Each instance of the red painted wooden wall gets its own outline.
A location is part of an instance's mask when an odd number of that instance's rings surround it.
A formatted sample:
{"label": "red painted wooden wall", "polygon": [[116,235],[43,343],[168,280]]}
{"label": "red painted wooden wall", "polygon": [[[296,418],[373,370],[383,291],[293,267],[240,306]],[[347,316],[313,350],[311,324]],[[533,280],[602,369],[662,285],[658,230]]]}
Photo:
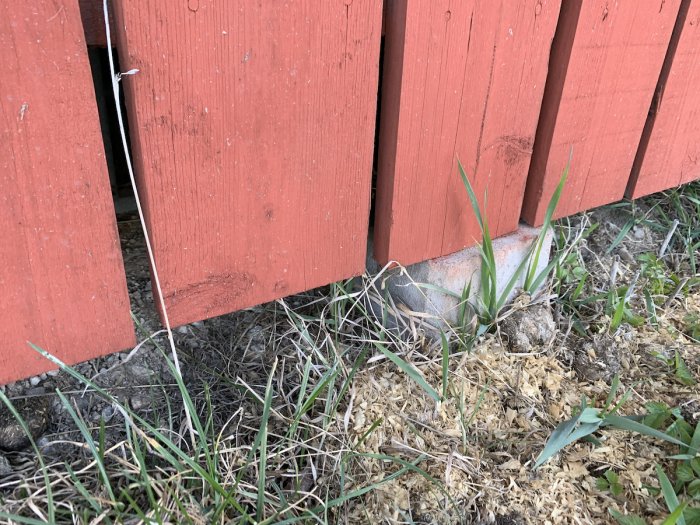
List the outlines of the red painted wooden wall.
{"label": "red painted wooden wall", "polygon": [[117,351],[134,344],[134,332],[130,317],[127,291],[89,66],[77,0],[19,2],[0,0],[0,62],[2,66],[0,77],[0,227],[0,342],[0,384],[52,369],[50,364],[27,346],[29,340],[70,363]]}
{"label": "red painted wooden wall", "polygon": [[292,2],[267,2],[192,0],[187,2],[120,0],[115,5],[122,69],[138,68],[141,72],[124,80],[136,165],[168,311],[174,325],[223,314],[364,272],[369,209],[381,25],[381,3],[374,0],[308,0]]}
{"label": "red painted wooden wall", "polygon": [[548,203],[573,148],[573,157],[569,178],[556,213],[560,217],[619,200],[623,196],[680,5],[680,0],[653,0],[626,3],[603,0],[571,0],[564,2],[553,46],[549,72],[523,206],[523,219],[532,224],[541,224]]}
{"label": "red painted wooden wall", "polygon": [[684,0],[657,89],[657,94],[645,127],[633,169],[627,196],[634,198],[670,188],[700,178],[700,0]]}
{"label": "red painted wooden wall", "polygon": [[501,235],[516,230],[546,77],[549,52],[559,13],[559,2],[550,0],[506,1],[391,0],[387,2],[385,51],[374,246],[376,259],[382,263],[395,260],[405,265],[453,252],[476,243],[480,238],[479,229],[457,170],[457,158],[461,160],[479,197],[488,189],[487,215],[494,235]]}
{"label": "red painted wooden wall", "polygon": [[[361,273],[365,266],[383,2],[372,0],[298,0],[290,2],[114,0],[114,17],[122,68],[140,70],[124,80],[136,168],[169,312],[174,325],[218,315]],[[561,216],[619,199],[625,190],[634,197],[699,178],[696,146],[700,141],[699,0],[654,0],[624,3],[601,0],[496,0],[386,0],[386,36],[376,201],[375,254],[379,260],[410,263],[453,252],[478,240],[479,232],[456,169],[460,157],[480,197],[488,189],[487,216],[495,236],[515,230],[520,215],[538,224],[574,145],[570,177],[557,213]],[[4,295],[0,307],[0,384],[51,368],[25,345],[28,339],[71,363],[128,347],[135,342],[85,44],[105,45],[101,0],[40,0],[22,3],[0,0],[0,157],[0,282]]]}

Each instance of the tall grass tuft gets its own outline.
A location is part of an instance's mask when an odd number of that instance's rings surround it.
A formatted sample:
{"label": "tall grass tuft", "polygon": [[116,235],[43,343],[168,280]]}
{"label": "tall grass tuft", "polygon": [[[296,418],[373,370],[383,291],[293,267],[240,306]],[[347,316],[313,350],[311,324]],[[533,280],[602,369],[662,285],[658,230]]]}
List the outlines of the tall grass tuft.
{"label": "tall grass tuft", "polygon": [[570,157],[558,184],[548,204],[541,229],[535,241],[527,251],[525,256],[499,294],[498,271],[493,248],[493,242],[486,216],[482,212],[477,197],[461,163],[458,161],[459,173],[468,195],[471,206],[480,228],[481,234],[481,242],[479,246],[481,258],[480,285],[478,302],[476,308],[481,325],[477,331],[484,331],[484,327],[489,327],[496,323],[502,310],[516,286],[522,281],[524,291],[530,293],[535,292],[552,272],[558,262],[558,254],[554,255],[544,269],[538,272],[539,265],[547,235],[551,229],[554,212],[559,201],[568,176],[571,161]]}

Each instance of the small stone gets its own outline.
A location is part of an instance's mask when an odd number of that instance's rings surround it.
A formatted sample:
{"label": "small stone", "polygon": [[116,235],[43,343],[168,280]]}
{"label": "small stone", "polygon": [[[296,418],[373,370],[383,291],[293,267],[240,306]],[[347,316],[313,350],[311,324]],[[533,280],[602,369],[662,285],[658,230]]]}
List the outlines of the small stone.
{"label": "small stone", "polygon": [[54,377],[58,375],[59,371],[58,369],[57,369],[46,372],[48,373],[46,374],[51,377]]}
{"label": "small stone", "polygon": [[0,478],[1,478],[10,474],[14,471],[13,470],[9,462],[5,457],[5,456],[0,454]]}
{"label": "small stone", "polygon": [[528,307],[514,311],[503,320],[500,327],[501,334],[505,337],[507,345],[512,352],[521,353],[527,353],[538,350],[538,348],[549,343],[555,334],[556,328],[549,306],[537,305]]}
{"label": "small stone", "polygon": [[146,367],[141,365],[135,364],[128,364],[125,366],[127,374],[131,376],[135,382],[139,382],[148,381],[152,375],[153,371]]}
{"label": "small stone", "polygon": [[41,375],[39,376],[42,381],[47,379],[47,377],[48,377],[46,373],[41,373],[43,374],[39,374]]}
{"label": "small stone", "polygon": [[102,419],[106,422],[109,422],[113,417],[115,413],[115,409],[111,406],[107,406],[102,409],[101,414]]}
{"label": "small stone", "polygon": [[38,376],[34,376],[29,379],[29,381],[31,386],[33,387],[37,386],[40,382],[40,377]]}
{"label": "small stone", "polygon": [[[46,430],[49,420],[49,402],[47,397],[31,397],[14,401],[14,407],[25,422],[32,437],[36,439]],[[30,444],[30,439],[25,433],[22,427],[9,410],[4,405],[0,410],[0,449],[12,451],[22,450]]]}
{"label": "small stone", "polygon": [[26,391],[25,394],[27,396],[42,396],[46,394],[46,388],[45,388],[41,386],[33,388],[32,388]]}
{"label": "small stone", "polygon": [[150,405],[150,398],[147,396],[138,394],[130,397],[130,405],[133,410],[142,410]]}

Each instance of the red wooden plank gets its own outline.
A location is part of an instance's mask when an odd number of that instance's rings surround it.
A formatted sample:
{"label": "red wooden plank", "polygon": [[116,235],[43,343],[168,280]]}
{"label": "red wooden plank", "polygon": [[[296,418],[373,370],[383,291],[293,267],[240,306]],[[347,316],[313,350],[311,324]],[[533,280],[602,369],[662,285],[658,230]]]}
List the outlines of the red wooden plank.
{"label": "red wooden plank", "polygon": [[629,197],[634,198],[670,188],[700,178],[700,0],[683,0],[678,20],[657,88],[657,97],[652,106],[635,160],[627,193]]}
{"label": "red wooden plank", "polygon": [[532,224],[541,224],[547,205],[565,167],[573,145],[573,157],[569,178],[556,213],[560,217],[619,200],[623,196],[678,11],[681,0],[664,0],[622,3],[605,0],[572,0],[564,3],[554,43],[540,121],[537,132],[523,208],[523,219]]}
{"label": "red wooden plank", "polygon": [[3,66],[0,83],[0,208],[0,286],[3,296],[0,307],[0,384],[53,368],[27,346],[27,340],[37,344],[70,364],[134,345],[134,332],[129,313],[129,303],[89,66],[77,0],[38,0],[31,2],[0,1],[0,62]]}
{"label": "red wooden plank", "polygon": [[457,170],[457,157],[461,160],[479,196],[488,190],[487,215],[493,234],[500,235],[516,230],[545,81],[550,44],[554,34],[560,2],[529,0],[524,2],[494,1],[395,0],[388,3],[386,34],[374,245],[376,259],[382,263],[395,260],[405,265],[454,252],[475,243],[480,233]]}
{"label": "red wooden plank", "polygon": [[365,267],[381,22],[381,3],[374,0],[267,2],[192,0],[188,2],[121,0],[115,7],[123,69],[138,68],[141,72],[125,80],[134,152],[166,304],[174,325],[233,311],[361,273]]}
{"label": "red wooden plank", "polygon": [[[89,46],[103,47],[107,47],[105,24],[103,10],[103,0],[79,0],[80,10],[86,41]],[[112,1],[107,3],[110,10],[110,21],[114,27],[111,7]]]}

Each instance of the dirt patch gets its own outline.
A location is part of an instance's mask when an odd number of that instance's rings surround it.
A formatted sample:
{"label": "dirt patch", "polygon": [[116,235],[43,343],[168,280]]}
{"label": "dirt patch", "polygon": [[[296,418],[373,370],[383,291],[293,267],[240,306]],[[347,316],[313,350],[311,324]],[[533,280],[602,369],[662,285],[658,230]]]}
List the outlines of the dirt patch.
{"label": "dirt patch", "polygon": [[616,375],[620,373],[621,365],[620,361],[621,343],[608,334],[595,336],[591,341],[582,340],[575,351],[574,365],[574,369],[579,379],[591,382],[602,380],[609,384]]}
{"label": "dirt patch", "polygon": [[514,352],[523,353],[539,351],[545,346],[551,343],[556,333],[556,328],[549,305],[540,304],[519,309],[512,312],[500,323],[499,329],[506,342],[509,349]]}
{"label": "dirt patch", "polygon": [[[49,420],[49,409],[48,400],[42,396],[32,396],[17,400],[14,404],[15,409],[28,429],[32,439],[37,439],[46,430]],[[7,451],[15,451],[27,448],[30,444],[30,436],[26,433],[22,424],[8,409],[0,410],[0,449]]]}

